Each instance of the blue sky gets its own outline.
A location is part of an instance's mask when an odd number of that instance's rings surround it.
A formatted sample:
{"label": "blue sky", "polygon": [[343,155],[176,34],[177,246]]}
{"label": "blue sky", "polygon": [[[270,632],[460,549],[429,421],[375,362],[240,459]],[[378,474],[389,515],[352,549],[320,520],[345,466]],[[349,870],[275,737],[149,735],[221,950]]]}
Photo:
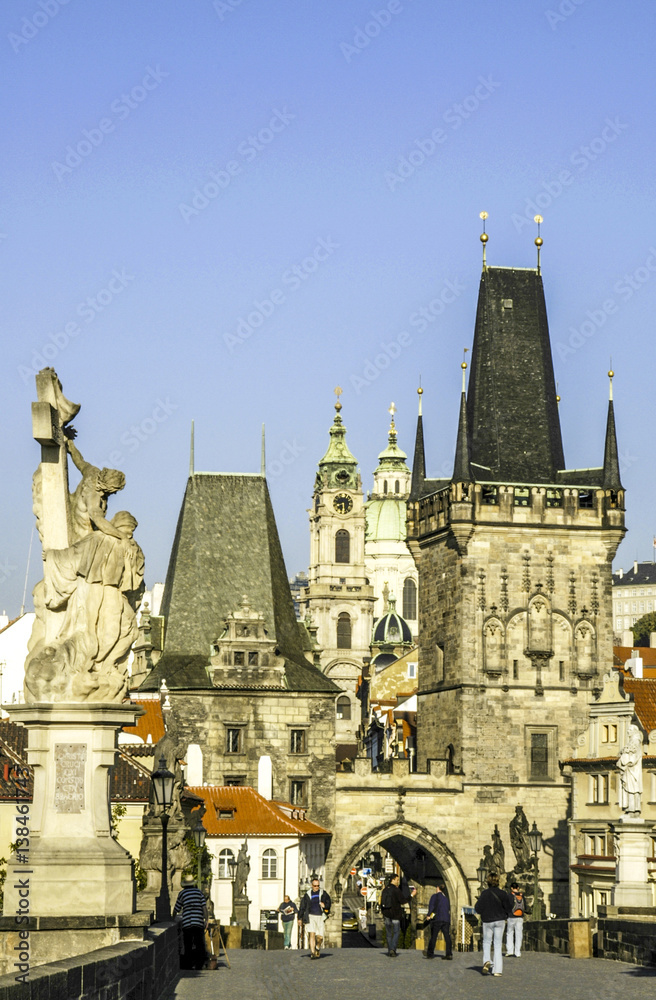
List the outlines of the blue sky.
{"label": "blue sky", "polygon": [[[452,465],[463,347],[471,347],[480,268],[480,210],[488,210],[488,262],[497,265],[534,266],[535,211],[544,215],[542,262],[568,467],[601,465],[610,355],[615,372],[615,403],[630,530],[616,565],[653,557],[655,477],[651,423],[656,305],[654,3],[601,0],[494,0],[361,2],[357,0],[217,1],[4,0],[0,8],[2,155],[0,242],[3,276],[4,425],[0,498],[0,612],[20,609],[31,531],[31,476],[40,456],[29,425],[35,370],[53,364],[68,396],[83,405],[76,423],[80,451],[95,464],[121,467],[128,479],[120,503],[137,517],[149,584],[163,579],[187,475],[190,421],[195,420],[197,470],[258,471],[261,423],[266,422],[269,481],[289,575],[308,566],[308,514],[316,464],[326,448],[336,385],[341,384],[344,422],[367,489],[386,436],[390,401],[396,402],[400,445],[412,454],[419,377],[423,384],[428,473],[443,475]],[[36,544],[28,576],[28,595],[41,573]]]}

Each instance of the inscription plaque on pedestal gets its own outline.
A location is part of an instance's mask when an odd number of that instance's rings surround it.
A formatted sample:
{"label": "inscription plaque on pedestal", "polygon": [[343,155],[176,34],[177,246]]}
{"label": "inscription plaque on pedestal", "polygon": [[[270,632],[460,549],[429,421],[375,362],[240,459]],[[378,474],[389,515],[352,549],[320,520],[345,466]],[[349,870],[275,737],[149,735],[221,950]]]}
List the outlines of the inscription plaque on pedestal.
{"label": "inscription plaque on pedestal", "polygon": [[54,801],[55,811],[61,813],[79,813],[85,808],[85,793],[84,788],[87,751],[87,744],[81,743],[56,743],[55,748],[55,782]]}

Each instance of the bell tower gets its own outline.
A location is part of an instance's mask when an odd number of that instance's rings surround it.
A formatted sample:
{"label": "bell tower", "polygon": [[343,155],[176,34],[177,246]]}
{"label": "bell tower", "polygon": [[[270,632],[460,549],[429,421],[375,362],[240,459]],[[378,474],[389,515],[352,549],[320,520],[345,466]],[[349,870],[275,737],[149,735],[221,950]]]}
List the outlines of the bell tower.
{"label": "bell tower", "polygon": [[361,479],[357,461],[346,444],[346,429],[342,421],[341,388],[336,387],[335,418],[330,429],[330,441],[327,451],[319,463],[310,512],[310,557],[309,580],[301,605],[302,614],[310,617],[317,630],[317,642],[322,650],[321,665],[324,672],[347,693],[350,705],[343,699],[337,709],[338,739],[345,738],[357,729],[355,692],[358,678],[362,671],[363,657],[369,656],[373,618],[374,592],[365,573],[365,510]]}

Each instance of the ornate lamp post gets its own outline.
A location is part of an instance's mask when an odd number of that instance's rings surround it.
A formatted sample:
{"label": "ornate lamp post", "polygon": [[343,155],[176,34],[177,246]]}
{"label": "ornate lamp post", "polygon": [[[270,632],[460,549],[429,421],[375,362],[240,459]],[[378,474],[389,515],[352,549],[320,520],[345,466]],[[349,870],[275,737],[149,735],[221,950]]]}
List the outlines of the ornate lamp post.
{"label": "ornate lamp post", "polygon": [[165,757],[161,756],[159,767],[151,776],[151,780],[156,804],[161,808],[162,836],[161,875],[161,889],[156,901],[156,922],[162,922],[171,921],[171,911],[168,878],[167,830],[169,817],[168,812],[171,807],[175,777],[167,768]]}
{"label": "ornate lamp post", "polygon": [[236,925],[237,922],[235,908],[235,886],[237,862],[233,854],[228,858],[227,862],[230,872],[232,895],[232,909],[230,921],[231,925]]}
{"label": "ornate lamp post", "polygon": [[477,876],[479,880],[480,889],[483,890],[485,885],[488,873],[488,869],[485,865],[481,864],[477,869]]}
{"label": "ornate lamp post", "polygon": [[538,862],[538,854],[542,847],[542,834],[538,829],[534,820],[531,830],[527,833],[530,849],[533,853],[534,857],[535,878],[534,885],[534,894],[532,912],[532,919],[537,920],[541,919],[541,909],[539,901]]}
{"label": "ornate lamp post", "polygon": [[196,826],[193,830],[193,836],[195,845],[198,851],[197,858],[197,886],[200,891],[201,889],[201,861],[206,835],[206,831],[201,818],[200,815]]}

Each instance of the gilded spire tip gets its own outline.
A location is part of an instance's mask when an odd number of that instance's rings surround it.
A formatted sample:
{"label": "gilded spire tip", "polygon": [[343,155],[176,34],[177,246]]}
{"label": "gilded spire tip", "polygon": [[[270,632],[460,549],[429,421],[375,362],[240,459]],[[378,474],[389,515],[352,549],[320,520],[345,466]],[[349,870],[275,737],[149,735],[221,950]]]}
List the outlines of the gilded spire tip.
{"label": "gilded spire tip", "polygon": [[485,225],[486,227],[486,221],[488,217],[488,213],[485,210],[479,213],[480,218],[483,222],[483,232],[480,236],[480,240],[483,246],[483,269],[486,270],[486,244],[489,238],[486,232]]}
{"label": "gilded spire tip", "polygon": [[538,234],[534,242],[537,249],[537,273],[540,274],[541,273],[540,262],[540,251],[543,244],[543,241],[540,234],[540,226],[543,221],[543,217],[540,215],[534,215],[534,221],[538,227]]}

